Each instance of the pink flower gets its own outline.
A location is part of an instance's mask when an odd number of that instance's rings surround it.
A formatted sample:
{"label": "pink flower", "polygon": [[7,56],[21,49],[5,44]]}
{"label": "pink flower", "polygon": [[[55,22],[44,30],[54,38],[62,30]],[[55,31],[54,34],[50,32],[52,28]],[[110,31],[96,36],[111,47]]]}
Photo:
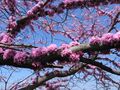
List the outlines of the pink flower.
{"label": "pink flower", "polygon": [[14,22],[10,22],[8,26],[8,30],[14,30],[12,29],[16,28],[17,24],[16,21],[12,21]]}
{"label": "pink flower", "polygon": [[32,51],[32,53],[31,53],[33,57],[39,57],[39,55],[41,48],[33,48]]}
{"label": "pink flower", "polygon": [[82,1],[84,0],[65,0],[63,1],[65,4],[75,2]]}
{"label": "pink flower", "polygon": [[63,2],[67,4],[68,3],[70,3],[74,1],[72,0],[64,0]]}
{"label": "pink flower", "polygon": [[42,56],[43,55],[47,54],[48,51],[46,47],[42,47],[41,52],[42,52]]}
{"label": "pink flower", "polygon": [[120,31],[115,34],[113,36],[114,41],[115,41],[119,42],[120,40]]}
{"label": "pink flower", "polygon": [[40,9],[40,5],[38,4],[37,4],[31,9],[33,13],[37,13]]}
{"label": "pink flower", "polygon": [[105,14],[105,12],[101,10],[97,11],[97,13],[101,16]]}
{"label": "pink flower", "polygon": [[33,62],[32,65],[34,68],[41,68],[42,67],[41,63],[37,62]]}
{"label": "pink flower", "polygon": [[15,20],[15,17],[14,16],[10,16],[8,21],[9,23],[8,28],[7,26],[8,30],[14,30],[12,29],[16,28],[17,24]]}
{"label": "pink flower", "polygon": [[25,60],[28,56],[29,55],[25,52],[17,52],[14,57],[14,62],[20,62],[20,63],[25,61]]}
{"label": "pink flower", "polygon": [[9,22],[15,21],[15,17],[14,16],[10,16],[9,18]]}
{"label": "pink flower", "polygon": [[74,62],[75,61],[79,61],[80,59],[80,55],[75,53],[71,53],[73,54],[70,54],[70,59]]}
{"label": "pink flower", "polygon": [[10,49],[6,49],[4,52],[3,57],[3,59],[7,60],[8,59],[13,58],[16,52],[15,51]]}
{"label": "pink flower", "polygon": [[62,44],[60,47],[60,49],[67,49],[71,47],[67,44]]}
{"label": "pink flower", "polygon": [[33,11],[31,10],[30,9],[27,13],[27,17],[28,16],[30,17],[34,15]]}
{"label": "pink flower", "polygon": [[70,47],[75,46],[81,45],[80,44],[80,43],[76,41],[75,42],[71,42],[70,45]]}
{"label": "pink flower", "polygon": [[3,50],[1,47],[0,49],[0,54],[5,52]]}
{"label": "pink flower", "polygon": [[11,36],[7,33],[6,33],[2,36],[0,37],[2,38],[1,43],[11,43],[12,41],[12,40]]}
{"label": "pink flower", "polygon": [[109,33],[105,34],[104,33],[101,39],[102,44],[107,45],[111,44],[113,41],[113,34]]}
{"label": "pink flower", "polygon": [[96,69],[96,66],[95,66],[88,64],[88,66],[92,69]]}
{"label": "pink flower", "polygon": [[52,44],[47,47],[48,52],[53,52],[57,50],[57,45],[56,44]]}
{"label": "pink flower", "polygon": [[61,53],[61,56],[66,56],[71,54],[72,52],[72,51],[68,49],[64,49]]}
{"label": "pink flower", "polygon": [[47,48],[43,47],[38,47],[40,48],[34,48],[32,49],[32,53],[31,53],[33,57],[39,57],[39,56],[47,54],[48,51]]}
{"label": "pink flower", "polygon": [[81,51],[77,51],[79,52],[76,52],[77,55],[78,53],[80,57],[81,57],[85,54]]}
{"label": "pink flower", "polygon": [[97,45],[101,44],[101,38],[97,37],[98,36],[94,36],[90,38],[90,45]]}

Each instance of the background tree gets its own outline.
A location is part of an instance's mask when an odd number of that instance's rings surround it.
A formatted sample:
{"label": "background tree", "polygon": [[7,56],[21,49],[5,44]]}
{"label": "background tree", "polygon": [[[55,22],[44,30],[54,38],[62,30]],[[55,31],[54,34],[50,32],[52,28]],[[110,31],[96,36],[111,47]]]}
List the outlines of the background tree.
{"label": "background tree", "polygon": [[[120,90],[120,79],[119,77],[120,73],[119,68],[120,70],[120,55],[119,51],[120,45],[120,33],[119,29],[120,19],[120,0],[1,0],[0,5],[0,21],[1,25],[0,44],[0,60],[1,72],[0,77],[1,89],[8,90],[31,90],[36,89],[41,90],[45,89],[50,90],[57,90],[62,89],[67,90],[72,89],[72,85],[76,85],[77,82],[81,84],[81,83],[90,81],[94,81],[92,89],[98,90],[99,89],[104,90],[102,89],[108,90],[114,88]],[[16,77],[21,79],[16,79]]]}

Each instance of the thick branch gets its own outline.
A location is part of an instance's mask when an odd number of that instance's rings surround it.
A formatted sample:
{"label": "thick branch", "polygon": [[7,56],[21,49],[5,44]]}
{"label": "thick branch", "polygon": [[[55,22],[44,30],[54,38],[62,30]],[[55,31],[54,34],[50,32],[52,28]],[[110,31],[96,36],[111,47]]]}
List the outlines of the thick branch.
{"label": "thick branch", "polygon": [[66,3],[68,4],[64,7],[71,9],[77,8],[81,7],[80,8],[93,7],[101,5],[114,4],[119,4],[120,2],[120,0],[82,0],[84,1],[79,0],[78,1],[74,1],[70,3]]}
{"label": "thick branch", "polygon": [[120,75],[120,71],[118,71],[114,70],[107,66],[103,65],[103,64],[96,61],[92,61],[91,59],[82,58],[80,61],[84,63],[90,64],[98,67],[101,68],[101,69],[113,74],[118,75]]}
{"label": "thick branch", "polygon": [[[65,57],[61,56],[61,50],[58,49],[56,52],[52,53],[42,56],[41,57],[36,59],[31,57],[29,57],[23,62],[25,63],[20,63],[14,62],[14,57],[9,60],[3,60],[3,56],[2,55],[0,56],[1,60],[0,61],[0,65],[6,65],[18,67],[23,68],[36,69],[40,67],[33,67],[32,63],[36,62],[37,63],[43,63],[41,64],[45,66],[42,67],[50,67],[46,64],[50,62],[51,62],[51,63],[57,60],[61,62],[64,60],[65,61],[69,61],[69,57]],[[106,46],[106,45],[97,46],[99,45],[95,46],[91,46],[90,44],[81,44],[78,46],[71,47],[70,50],[72,50],[72,52],[76,52],[80,51],[87,52],[85,53],[92,51],[102,51],[116,48],[120,48],[120,45],[115,43],[112,45],[107,46],[109,45]]]}
{"label": "thick branch", "polygon": [[92,51],[103,51],[116,48],[120,48],[120,45],[115,43],[114,43],[110,45],[95,45],[93,46],[92,44],[92,46],[88,43],[84,44],[81,44],[78,46],[71,47],[70,50],[72,50],[74,52],[81,51],[85,52]]}
{"label": "thick branch", "polygon": [[72,69],[64,71],[55,71],[48,74],[42,77],[39,77],[38,79],[34,84],[26,86],[26,87],[19,89],[20,90],[32,90],[38,87],[47,81],[53,78],[58,77],[64,77],[69,76],[74,74],[82,68],[85,66],[83,64],[79,64],[75,66],[72,68]]}
{"label": "thick branch", "polygon": [[[55,12],[54,13],[54,14],[58,13],[57,14],[63,13],[65,9],[69,9],[84,8],[93,7],[101,5],[114,4],[119,4],[120,2],[120,0],[93,0],[85,1],[87,0],[81,1],[82,0],[74,2],[68,3],[63,3],[63,2],[59,4],[60,5],[53,7],[55,8],[48,8],[50,9]],[[24,16],[20,19],[15,22],[17,22],[17,26],[10,31],[8,29],[8,32],[14,35],[19,32],[20,32],[21,28],[22,28],[28,25],[28,21],[29,23],[32,19],[33,20],[34,17],[38,16],[39,17],[43,17],[49,15],[48,12],[50,11],[47,11],[45,6],[47,4],[48,4],[49,1],[52,1],[50,0],[48,0],[48,2],[47,0],[45,4],[44,2],[44,4],[40,11],[39,11],[34,14],[37,16],[27,17],[29,16]],[[44,6],[45,8],[43,8]]]}
{"label": "thick branch", "polygon": [[120,13],[120,12],[118,12],[115,17],[112,21],[111,24],[112,24],[109,30],[107,31],[110,32],[115,28],[115,26],[119,21],[118,20]]}
{"label": "thick branch", "polygon": [[92,59],[81,58],[80,61],[84,63],[87,63],[85,64],[82,64],[80,63],[72,68],[72,69],[65,71],[55,71],[48,74],[42,77],[39,77],[38,79],[34,84],[26,86],[26,87],[19,89],[20,90],[32,90],[38,87],[47,81],[53,78],[58,77],[64,77],[69,76],[74,74],[84,67],[87,65],[86,64],[88,64],[90,64],[98,67],[101,68],[101,69],[116,75],[120,75],[120,72],[114,70],[106,66],[101,63],[94,61],[90,60]]}

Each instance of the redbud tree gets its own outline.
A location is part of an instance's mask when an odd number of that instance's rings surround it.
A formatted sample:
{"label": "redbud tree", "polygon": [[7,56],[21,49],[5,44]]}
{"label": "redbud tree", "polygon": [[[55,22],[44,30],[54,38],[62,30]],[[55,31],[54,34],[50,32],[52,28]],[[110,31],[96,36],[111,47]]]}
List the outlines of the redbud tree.
{"label": "redbud tree", "polygon": [[[0,77],[0,86],[1,90],[63,90],[71,90],[78,85],[80,89],[84,88],[94,90],[104,90],[120,89],[120,53],[120,25],[120,0],[1,0],[0,3],[0,64],[1,68]],[[86,81],[89,83],[85,85]],[[84,86],[80,86],[84,84]]]}

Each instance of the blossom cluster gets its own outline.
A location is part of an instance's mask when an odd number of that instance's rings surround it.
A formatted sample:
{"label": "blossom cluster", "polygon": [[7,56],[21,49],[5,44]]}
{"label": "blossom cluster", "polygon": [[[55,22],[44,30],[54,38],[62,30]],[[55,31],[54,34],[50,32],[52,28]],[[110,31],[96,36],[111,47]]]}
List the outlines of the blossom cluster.
{"label": "blossom cluster", "polygon": [[10,59],[14,57],[15,53],[15,51],[10,49],[6,49],[4,52],[3,57],[4,60]]}
{"label": "blossom cluster", "polygon": [[70,61],[75,62],[80,60],[80,57],[84,56],[83,55],[82,51],[77,52],[73,52],[69,49],[72,47],[80,45],[80,43],[75,41],[76,42],[72,42],[69,44],[65,44],[61,45],[60,49],[62,50],[61,55],[61,56],[65,57],[66,56],[70,58]]}
{"label": "blossom cluster", "polygon": [[[24,63],[26,59],[30,58],[28,57],[35,59],[39,59],[37,58],[41,59],[40,58],[53,53],[57,53],[61,55],[63,57],[67,57],[69,58],[71,62],[78,61],[83,54],[82,52],[73,52],[68,48],[79,45],[79,43],[77,42],[73,42],[69,44],[65,44],[61,45],[58,49],[57,45],[53,44],[50,45],[46,47],[43,47],[33,48],[31,52],[29,53],[24,52],[20,51],[16,51],[11,49],[4,49],[0,48],[0,53],[3,54],[3,58],[4,60],[8,60],[13,59],[15,63]],[[33,63],[33,66],[35,66],[37,65]]]}
{"label": "blossom cluster", "polygon": [[82,1],[84,0],[65,0],[62,2],[66,3],[70,3],[75,2]]}
{"label": "blossom cluster", "polygon": [[52,44],[47,47],[45,47],[33,48],[32,51],[31,55],[35,58],[36,58],[47,55],[47,54],[56,52],[57,53],[58,53],[58,49],[62,50],[61,51],[60,54],[62,57],[69,57],[70,61],[74,61],[72,62],[77,61],[78,61],[83,54],[81,51],[77,52],[72,52],[70,49],[71,47],[81,45],[77,42],[72,42],[69,44],[63,44],[58,48],[56,48],[58,47],[54,44]]}
{"label": "blossom cluster", "polygon": [[2,48],[3,53],[2,51],[3,55],[3,59],[5,60],[8,60],[13,59],[15,63],[24,63],[24,62],[29,56],[30,55],[25,52],[12,50],[13,49],[9,49],[3,50]]}
{"label": "blossom cluster", "polygon": [[110,0],[108,3],[108,0],[63,0],[63,4],[64,8],[71,9],[80,8],[78,7],[82,8],[87,7],[92,7],[101,5],[105,5],[109,3],[119,3],[119,0],[115,1],[116,0]]}
{"label": "blossom cluster", "polygon": [[[74,62],[78,61],[81,59],[79,58],[83,56],[83,52],[81,51],[75,52],[71,51],[71,49],[69,48],[76,46],[80,46],[80,43],[75,41],[76,42],[72,42],[69,44],[63,44],[58,48],[56,44],[52,44],[46,47],[43,47],[33,48],[31,52],[28,53],[20,51],[16,51],[11,49],[8,49],[0,48],[0,54],[4,55],[3,56],[3,59],[6,60],[13,59],[14,61],[15,62],[20,63],[24,63],[25,60],[30,57],[34,59],[40,58],[51,54],[58,53],[60,55],[62,56],[60,57],[65,57],[69,58],[69,61]],[[120,44],[120,31],[114,34],[109,33],[105,34],[101,37],[92,37],[90,40],[90,45],[95,45],[93,46],[99,45],[103,45],[108,46],[114,44]],[[11,41],[11,37],[10,39],[9,34],[5,33],[2,33],[0,36],[0,42],[5,43],[7,43]],[[33,65],[36,66],[36,64]]]}
{"label": "blossom cluster", "polygon": [[9,23],[7,28],[10,32],[11,31],[16,28],[17,28],[17,22],[15,21],[15,17],[14,16],[10,16],[8,20],[8,24]]}
{"label": "blossom cluster", "polygon": [[[43,16],[47,15],[52,16],[56,13],[62,13],[63,11],[63,7],[61,7],[61,5],[58,7],[57,7],[53,5],[48,5],[44,8],[43,9],[43,5],[44,7],[43,2],[39,1],[33,8],[32,6],[32,10],[31,8],[27,13],[27,16],[31,18],[32,19],[37,20],[39,16]],[[46,11],[45,9],[46,7]]]}
{"label": "blossom cluster", "polygon": [[[41,57],[39,56],[44,56],[45,54],[55,52],[57,50],[57,46],[54,44],[52,44],[47,47],[43,47],[39,48],[41,47],[37,48],[34,48],[33,47],[32,52],[28,53],[20,51],[16,51],[12,49],[8,49],[0,48],[0,54],[4,55],[3,56],[3,59],[6,60],[10,60],[10,59],[14,60],[15,63],[24,63],[26,59],[30,58],[28,57],[34,58]],[[34,64],[33,62],[33,66],[36,66],[35,62]]]}
{"label": "blossom cluster", "polygon": [[11,44],[12,42],[12,36],[8,33],[4,33],[4,32],[0,34],[0,43],[7,43]]}
{"label": "blossom cluster", "polygon": [[54,44],[52,44],[47,47],[43,47],[33,48],[31,54],[32,57],[37,58],[45,55],[49,53],[52,53],[57,51],[57,46]]}
{"label": "blossom cluster", "polygon": [[17,51],[14,57],[14,62],[19,62],[19,63],[23,62],[23,64],[25,60],[29,57],[27,53],[25,52],[23,52]]}
{"label": "blossom cluster", "polygon": [[[27,16],[30,17],[36,16],[36,20],[37,18],[36,13],[40,11],[41,11],[41,5],[42,7],[43,5],[43,4],[40,0],[33,8],[32,6],[32,10],[31,8],[27,13]],[[42,13],[43,12],[41,12],[41,13]],[[35,18],[34,17],[34,19],[35,19]]]}
{"label": "blossom cluster", "polygon": [[90,45],[106,45],[107,46],[112,45],[116,43],[119,44],[120,42],[120,31],[114,34],[110,33],[103,34],[102,37],[100,37],[94,36],[90,38]]}

